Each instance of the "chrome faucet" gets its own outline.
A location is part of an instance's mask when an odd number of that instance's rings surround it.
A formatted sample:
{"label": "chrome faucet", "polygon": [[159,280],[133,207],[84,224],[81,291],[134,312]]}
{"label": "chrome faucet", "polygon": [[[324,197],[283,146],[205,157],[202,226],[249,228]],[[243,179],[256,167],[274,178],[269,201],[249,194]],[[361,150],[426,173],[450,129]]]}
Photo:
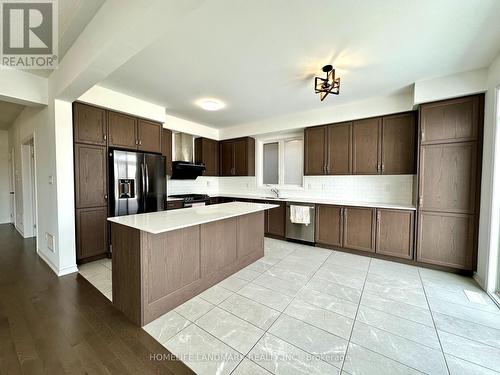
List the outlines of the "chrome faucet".
{"label": "chrome faucet", "polygon": [[271,192],[275,194],[278,199],[281,197],[281,193],[279,189],[275,188],[273,188],[272,187]]}

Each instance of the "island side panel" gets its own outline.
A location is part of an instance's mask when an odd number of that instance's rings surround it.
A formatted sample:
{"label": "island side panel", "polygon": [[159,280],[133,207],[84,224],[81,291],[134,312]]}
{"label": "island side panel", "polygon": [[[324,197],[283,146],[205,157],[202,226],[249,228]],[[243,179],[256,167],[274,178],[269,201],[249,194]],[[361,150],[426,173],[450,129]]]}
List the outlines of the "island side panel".
{"label": "island side panel", "polygon": [[[145,277],[143,293],[145,297],[143,326],[148,323],[171,310],[250,264],[264,255],[264,212],[260,212],[240,216],[235,218],[222,220],[156,235],[143,233],[147,240],[143,241],[144,249],[143,273]],[[174,275],[166,277],[167,272]]]}
{"label": "island side panel", "polygon": [[112,295],[113,305],[122,312],[133,322],[138,325],[142,325],[143,320],[141,291],[142,287],[141,272],[141,233],[139,230],[118,224],[112,223],[111,229],[113,250],[112,257]]}

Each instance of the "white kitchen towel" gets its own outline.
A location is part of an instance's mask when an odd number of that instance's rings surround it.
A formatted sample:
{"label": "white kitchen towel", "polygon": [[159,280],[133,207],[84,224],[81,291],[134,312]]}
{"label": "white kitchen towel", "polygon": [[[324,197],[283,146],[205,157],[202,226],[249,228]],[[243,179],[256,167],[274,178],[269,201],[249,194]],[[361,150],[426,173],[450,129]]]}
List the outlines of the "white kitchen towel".
{"label": "white kitchen towel", "polygon": [[309,225],[310,223],[310,207],[306,206],[292,205],[290,207],[290,220],[292,223],[299,224]]}

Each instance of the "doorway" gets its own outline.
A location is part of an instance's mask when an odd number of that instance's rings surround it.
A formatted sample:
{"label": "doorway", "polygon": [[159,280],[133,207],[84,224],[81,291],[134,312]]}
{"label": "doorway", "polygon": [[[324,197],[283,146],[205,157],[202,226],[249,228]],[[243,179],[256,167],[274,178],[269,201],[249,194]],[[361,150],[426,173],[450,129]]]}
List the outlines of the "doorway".
{"label": "doorway", "polygon": [[9,161],[9,192],[10,214],[10,220],[11,224],[16,225],[16,215],[15,192],[15,152],[13,147],[10,152]]}
{"label": "doorway", "polygon": [[23,207],[23,230],[25,238],[33,237],[37,237],[37,203],[36,180],[35,146],[34,136],[23,143],[21,147],[22,181]]}

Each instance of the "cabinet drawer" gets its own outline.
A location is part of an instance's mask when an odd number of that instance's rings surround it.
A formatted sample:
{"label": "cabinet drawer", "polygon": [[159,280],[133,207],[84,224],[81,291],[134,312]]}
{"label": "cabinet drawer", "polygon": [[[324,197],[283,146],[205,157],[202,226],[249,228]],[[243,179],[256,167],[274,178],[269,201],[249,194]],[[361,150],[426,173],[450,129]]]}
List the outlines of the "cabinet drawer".
{"label": "cabinet drawer", "polygon": [[184,207],[184,205],[183,201],[179,200],[180,201],[167,201],[166,204],[166,210],[170,210],[179,209]]}

